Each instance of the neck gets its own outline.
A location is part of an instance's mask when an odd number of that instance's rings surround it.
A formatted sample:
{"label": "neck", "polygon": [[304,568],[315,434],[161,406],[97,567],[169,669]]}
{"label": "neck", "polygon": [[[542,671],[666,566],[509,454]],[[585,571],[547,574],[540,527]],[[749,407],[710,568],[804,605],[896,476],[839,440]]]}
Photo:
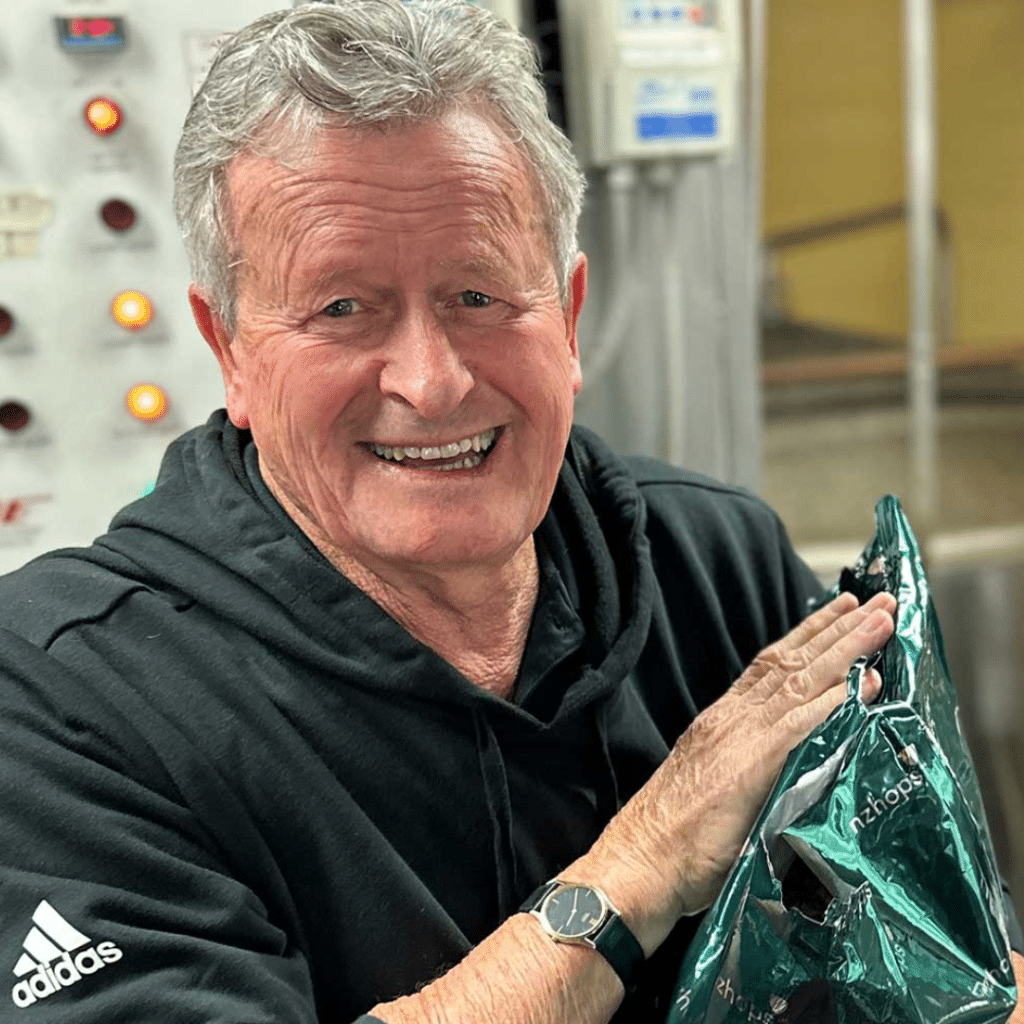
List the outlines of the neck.
{"label": "neck", "polygon": [[338,571],[369,596],[413,636],[459,670],[469,681],[506,700],[512,696],[538,592],[539,569],[532,534],[504,565],[450,568],[374,566],[370,567],[333,545],[266,473],[263,478],[289,515]]}
{"label": "neck", "polygon": [[339,552],[324,551],[331,563],[394,618],[416,639],[428,646],[478,686],[506,700],[512,696],[538,592],[538,568],[532,535],[507,564],[496,570],[460,570],[455,573],[419,571],[412,576],[398,573],[379,574]]}

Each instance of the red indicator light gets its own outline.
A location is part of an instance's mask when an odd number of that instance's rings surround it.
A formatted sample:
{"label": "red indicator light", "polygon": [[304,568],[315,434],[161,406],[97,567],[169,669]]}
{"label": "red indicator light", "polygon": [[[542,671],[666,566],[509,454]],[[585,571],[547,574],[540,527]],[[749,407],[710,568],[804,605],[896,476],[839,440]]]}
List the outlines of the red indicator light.
{"label": "red indicator light", "polygon": [[23,515],[25,510],[25,506],[23,502],[19,500],[15,500],[7,503],[0,503],[0,523],[7,525],[11,525],[18,521]]}
{"label": "red indicator light", "polygon": [[122,113],[120,107],[112,100],[102,97],[96,97],[88,102],[85,107],[84,114],[86,121],[92,131],[99,135],[108,135],[116,131],[122,123]]}
{"label": "red indicator light", "polygon": [[120,232],[129,230],[134,224],[136,219],[136,213],[131,205],[121,199],[111,199],[100,208],[100,215],[105,224],[112,230]]}
{"label": "red indicator light", "polygon": [[108,19],[93,19],[75,18],[69,20],[70,34],[77,38],[87,37],[94,39],[98,39],[112,35],[116,30],[116,24]]}
{"label": "red indicator light", "polygon": [[14,320],[11,314],[5,309],[0,306],[0,337],[7,335],[13,328],[14,324]]}
{"label": "red indicator light", "polygon": [[26,427],[30,421],[31,417],[26,407],[15,401],[7,401],[0,405],[0,428],[12,432],[16,432]]}

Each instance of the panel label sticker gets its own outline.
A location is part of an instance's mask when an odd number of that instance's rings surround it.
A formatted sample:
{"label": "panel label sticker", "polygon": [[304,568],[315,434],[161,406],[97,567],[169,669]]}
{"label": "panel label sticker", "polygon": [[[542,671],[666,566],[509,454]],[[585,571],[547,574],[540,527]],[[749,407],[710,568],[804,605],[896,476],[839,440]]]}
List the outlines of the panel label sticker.
{"label": "panel label sticker", "polygon": [[52,203],[46,195],[37,190],[0,190],[0,259],[31,258],[38,254],[38,231],[52,219]]}
{"label": "panel label sticker", "polygon": [[637,138],[647,141],[686,139],[713,140],[720,136],[721,126],[719,88],[715,83],[671,76],[642,79],[637,85],[635,101]]}

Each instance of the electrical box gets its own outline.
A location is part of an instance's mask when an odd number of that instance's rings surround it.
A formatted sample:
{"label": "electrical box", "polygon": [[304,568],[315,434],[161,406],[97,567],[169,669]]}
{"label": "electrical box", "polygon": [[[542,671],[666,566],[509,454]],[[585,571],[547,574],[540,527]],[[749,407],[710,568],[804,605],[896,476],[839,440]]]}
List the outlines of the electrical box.
{"label": "electrical box", "polygon": [[616,161],[724,153],[734,144],[738,114],[739,82],[742,64],[740,0],[558,0],[570,128],[580,158],[587,166],[604,166]]}
{"label": "electrical box", "polygon": [[470,0],[468,1],[482,7],[503,18],[510,24],[521,30],[524,26],[521,0]]}
{"label": "electrical box", "polygon": [[[524,28],[523,21],[522,0],[465,0],[470,4],[481,7],[504,19],[514,27],[520,29]],[[403,0],[404,3],[416,2],[416,0]]]}
{"label": "electrical box", "polygon": [[189,272],[172,210],[172,158],[184,115],[220,36],[284,5],[278,0],[73,0],[48,4],[43,0],[3,0],[5,32],[0,37],[0,573],[12,570],[36,554],[57,547],[86,544],[103,531],[118,508],[147,492],[168,442],[225,403],[217,363],[194,326],[186,298]]}

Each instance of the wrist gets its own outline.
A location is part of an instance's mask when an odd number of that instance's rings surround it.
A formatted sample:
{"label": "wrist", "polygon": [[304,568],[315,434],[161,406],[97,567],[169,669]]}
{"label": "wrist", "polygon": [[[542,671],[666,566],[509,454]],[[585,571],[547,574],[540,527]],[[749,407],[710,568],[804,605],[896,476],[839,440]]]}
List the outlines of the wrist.
{"label": "wrist", "polygon": [[562,881],[586,884],[601,889],[618,911],[624,923],[636,939],[643,951],[645,958],[649,958],[669,934],[681,914],[674,905],[674,901],[666,901],[658,895],[663,890],[639,865],[623,862],[619,857],[609,858],[594,848],[557,875]]}
{"label": "wrist", "polygon": [[637,969],[646,959],[645,953],[612,900],[599,886],[556,878],[540,885],[519,908],[536,919],[544,932],[553,942],[587,947],[596,951],[608,962],[627,990]]}
{"label": "wrist", "polygon": [[472,949],[465,959],[415,994],[373,1007],[369,1013],[388,1024],[467,1024],[482,1021],[506,1024],[528,1020],[537,1024],[606,1024],[620,1005],[624,994],[621,982],[609,964],[594,950],[552,942],[528,914],[513,914],[497,930]]}

